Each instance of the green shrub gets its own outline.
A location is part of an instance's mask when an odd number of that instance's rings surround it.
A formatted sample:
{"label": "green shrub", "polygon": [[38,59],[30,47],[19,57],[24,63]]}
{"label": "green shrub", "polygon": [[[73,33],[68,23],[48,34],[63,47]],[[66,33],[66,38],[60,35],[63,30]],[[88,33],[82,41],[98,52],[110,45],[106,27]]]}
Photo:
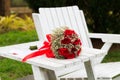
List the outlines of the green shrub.
{"label": "green shrub", "polygon": [[51,7],[56,6],[54,7],[61,6],[66,6],[70,5],[70,6],[74,5],[78,5],[81,10],[83,10],[85,15],[88,26],[90,31],[94,32],[105,33],[120,33],[120,21],[119,23],[120,19],[120,0],[26,0],[24,1],[28,2],[29,7],[33,9],[36,12],[38,12],[38,8],[43,7]]}
{"label": "green shrub", "polygon": [[80,8],[84,10],[86,17],[87,21],[89,18],[91,21],[91,23],[88,22],[89,30],[90,28],[93,32],[106,33],[120,33],[120,21],[119,23],[120,19],[120,4],[119,6],[120,0],[88,0],[86,1],[82,0],[78,0],[78,4]]}
{"label": "green shrub", "polygon": [[27,5],[27,3],[23,0],[11,0],[11,6],[14,7],[26,7]]}
{"label": "green shrub", "polygon": [[4,33],[9,31],[12,30],[19,30],[23,31],[30,30],[34,29],[34,24],[31,18],[27,16],[26,15],[24,19],[16,16],[17,15],[12,15],[4,17],[0,16],[0,33]]}
{"label": "green shrub", "polygon": [[9,32],[7,31],[11,30],[10,26],[13,26],[11,24],[13,23],[14,19],[14,15],[9,16],[11,17],[6,16],[8,17],[0,17],[0,33]]}
{"label": "green shrub", "polygon": [[[59,7],[63,6],[68,5],[71,3],[71,0],[25,0],[28,4],[29,7],[33,9],[33,11],[38,12],[38,8],[41,7]],[[75,0],[74,0],[75,2],[77,1]]]}

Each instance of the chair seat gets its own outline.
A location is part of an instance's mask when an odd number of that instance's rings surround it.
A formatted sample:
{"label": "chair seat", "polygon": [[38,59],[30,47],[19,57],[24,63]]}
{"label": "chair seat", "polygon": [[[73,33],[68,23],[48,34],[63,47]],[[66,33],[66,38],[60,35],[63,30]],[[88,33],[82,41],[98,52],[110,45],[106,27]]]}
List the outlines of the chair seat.
{"label": "chair seat", "polygon": [[[94,67],[95,72],[95,76],[96,75],[98,80],[109,80],[115,78],[119,75],[120,75],[119,72],[120,74],[120,62],[112,62],[110,63],[105,63],[99,64]],[[73,78],[79,80],[86,79],[87,77],[85,69],[81,69],[83,70],[79,70],[66,75],[61,77],[61,80],[69,79],[72,80]]]}

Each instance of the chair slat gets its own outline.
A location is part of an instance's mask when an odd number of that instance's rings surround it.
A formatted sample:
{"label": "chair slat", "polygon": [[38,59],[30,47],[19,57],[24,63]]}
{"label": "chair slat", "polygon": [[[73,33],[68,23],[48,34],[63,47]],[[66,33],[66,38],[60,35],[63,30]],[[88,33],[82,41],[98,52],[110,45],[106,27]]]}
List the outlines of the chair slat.
{"label": "chair slat", "polygon": [[83,46],[90,47],[89,45],[87,32],[85,31],[84,24],[82,22],[81,16],[79,15],[81,15],[78,7],[76,6],[73,7],[73,8],[75,15],[74,16],[76,17],[77,25],[78,23],[79,35],[80,35],[82,40]]}
{"label": "chair slat", "polygon": [[[47,33],[48,35],[50,32],[48,24],[49,24],[48,21],[45,10],[44,8],[40,8],[39,10],[40,14],[40,22],[41,26],[39,27],[42,27],[43,30],[41,30],[45,33],[43,34],[44,36],[43,35],[44,39]],[[40,34],[39,33],[39,35],[40,35]]]}
{"label": "chair slat", "polygon": [[72,26],[70,22],[70,20],[67,9],[66,7],[62,7],[61,9],[62,9],[63,16],[65,21],[65,25],[69,27],[71,27]]}
{"label": "chair slat", "polygon": [[44,34],[43,30],[41,26],[43,25],[41,24],[40,23],[40,19],[41,21],[40,16],[40,15],[36,13],[34,13],[32,14],[34,22],[34,23],[36,27],[36,31],[38,35],[39,40],[43,40],[42,39],[44,40],[43,35],[44,37],[43,33]]}
{"label": "chair slat", "polygon": [[58,27],[60,25],[59,22],[57,15],[56,9],[54,8],[50,8],[51,15],[53,19],[54,25],[54,27]]}
{"label": "chair slat", "polygon": [[70,19],[71,24],[71,28],[75,30],[77,33],[78,34],[79,30],[78,32],[78,27],[76,26],[78,26],[76,22],[75,16],[73,15],[75,15],[73,11],[72,7],[67,7],[68,14]]}
{"label": "chair slat", "polygon": [[80,17],[81,15],[82,22],[84,26],[84,29],[86,33],[87,37],[86,37],[88,41],[90,49],[91,48],[93,48],[90,38],[88,36],[89,32],[87,26],[87,25],[84,14],[82,10],[80,10],[80,15],[81,13]]}
{"label": "chair slat", "polygon": [[44,11],[45,11],[44,15],[45,13],[47,20],[48,24],[47,24],[50,29],[50,30],[54,29],[54,25],[55,27],[54,22],[52,17],[53,17],[51,14],[51,12],[49,8],[45,8]]}
{"label": "chair slat", "polygon": [[60,25],[58,26],[65,26],[65,23],[62,13],[63,15],[62,10],[61,8],[54,8],[56,9],[57,17],[59,21],[59,23]]}

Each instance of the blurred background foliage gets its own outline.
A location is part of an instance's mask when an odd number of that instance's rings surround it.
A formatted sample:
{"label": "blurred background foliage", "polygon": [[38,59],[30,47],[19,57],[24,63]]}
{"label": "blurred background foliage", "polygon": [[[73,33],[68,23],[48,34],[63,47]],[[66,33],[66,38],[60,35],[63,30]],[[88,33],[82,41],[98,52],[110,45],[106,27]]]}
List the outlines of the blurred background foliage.
{"label": "blurred background foliage", "polygon": [[19,17],[14,14],[13,15],[7,16],[0,16],[0,33],[5,33],[6,32],[18,30],[19,31],[26,31],[31,30],[35,28],[34,25],[33,20],[29,17],[25,15],[25,18],[23,18]]}
{"label": "blurred background foliage", "polygon": [[17,7],[23,7],[29,5],[24,1],[26,0],[11,0],[11,2],[10,2],[12,6]]}
{"label": "blurred background foliage", "polygon": [[38,8],[43,7],[54,7],[67,6],[78,5],[81,10],[83,10],[85,15],[86,19],[89,29],[91,32],[104,33],[114,33],[119,34],[120,32],[120,21],[119,23],[120,19],[120,0],[25,0],[28,4],[30,8],[34,10],[36,12],[38,12]]}
{"label": "blurred background foliage", "polygon": [[[116,33],[120,34],[120,22],[119,24],[120,18],[120,0],[0,0],[0,41],[0,46],[4,46],[21,43],[33,41],[39,40],[36,32],[34,28],[34,24],[31,18],[31,17],[25,16],[24,15],[29,13],[30,12],[30,16],[31,16],[32,11],[29,11],[28,6],[35,12],[38,12],[38,8],[43,7],[54,7],[67,6],[78,5],[81,10],[83,10],[85,15],[88,27],[91,32],[97,32],[112,33]],[[32,70],[30,66],[30,65],[22,63],[8,59],[5,58],[0,60],[1,65],[0,66],[0,75],[2,80],[16,80],[16,78],[22,77],[29,74],[32,74]],[[120,48],[117,44],[117,46],[113,46],[111,49],[111,52],[106,57],[103,62],[120,61],[120,56],[119,51],[120,53]],[[99,46],[98,43],[101,44],[100,41],[93,40],[94,45]],[[11,6],[10,8],[9,1],[11,2]],[[26,7],[28,8],[23,9],[21,8]],[[11,14],[9,16],[9,13],[13,13]],[[12,10],[9,9],[13,8],[12,9]],[[4,13],[4,14],[2,13],[3,11]],[[10,66],[5,66],[8,65]],[[4,4],[6,5],[3,5]],[[7,9],[9,10],[6,10]]]}

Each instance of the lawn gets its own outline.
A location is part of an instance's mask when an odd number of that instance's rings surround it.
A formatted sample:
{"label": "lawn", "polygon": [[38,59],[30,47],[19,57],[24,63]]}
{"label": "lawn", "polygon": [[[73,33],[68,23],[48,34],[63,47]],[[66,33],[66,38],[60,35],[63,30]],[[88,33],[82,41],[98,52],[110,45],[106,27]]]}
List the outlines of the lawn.
{"label": "lawn", "polygon": [[[29,74],[32,74],[31,66],[29,64],[18,62],[20,61],[10,60],[12,59],[2,58],[4,59],[0,59],[0,76],[2,80],[15,80],[17,78],[22,77]],[[7,33],[1,34],[0,35],[0,46],[4,46],[9,45],[23,43],[33,41],[38,40],[38,38],[35,30],[30,30],[32,31],[12,31]]]}
{"label": "lawn", "polygon": [[0,46],[3,46],[15,44],[28,42],[38,40],[37,34],[35,30],[31,30],[29,31],[13,31],[1,34],[0,35]]}
{"label": "lawn", "polygon": [[[5,58],[4,58],[0,60],[0,76],[2,80],[16,80],[14,79],[19,78],[29,74],[32,74],[31,66],[29,64],[23,63],[13,60]],[[38,38],[35,30],[30,30],[32,31],[12,31],[7,33],[1,34],[0,35],[0,46],[3,46],[15,44],[28,42],[38,40]],[[118,49],[119,50],[114,51],[116,50],[109,52],[109,53],[106,57],[103,62],[118,61],[120,61],[120,50]]]}

